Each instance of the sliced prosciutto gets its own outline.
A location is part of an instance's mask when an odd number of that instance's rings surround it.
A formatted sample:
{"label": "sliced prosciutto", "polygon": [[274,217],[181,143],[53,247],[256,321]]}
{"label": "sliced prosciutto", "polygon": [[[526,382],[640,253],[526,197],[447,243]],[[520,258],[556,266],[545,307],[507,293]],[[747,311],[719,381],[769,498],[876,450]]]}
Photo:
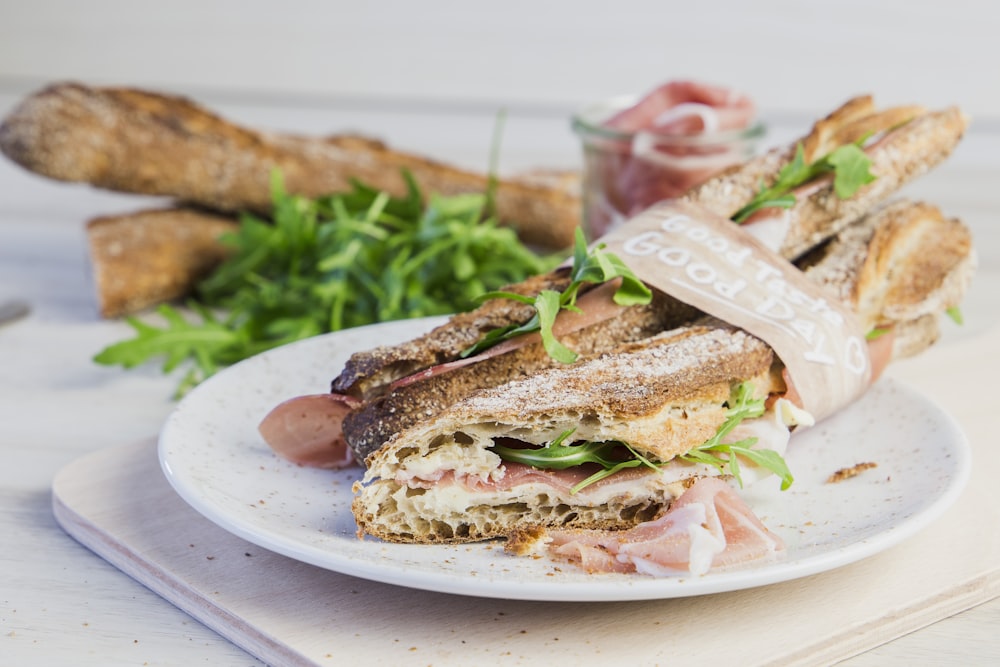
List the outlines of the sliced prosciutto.
{"label": "sliced prosciutto", "polygon": [[576,563],[588,572],[635,572],[655,576],[669,576],[687,572],[696,575],[706,574],[711,567],[724,567],[761,559],[773,558],[785,549],[782,539],[767,529],[735,491],[728,484],[716,478],[701,478],[678,498],[668,511],[655,520],[643,523],[624,531],[598,530],[548,530],[543,537],[548,555]]}
{"label": "sliced prosciutto", "polygon": [[754,120],[756,106],[748,96],[728,88],[692,81],[683,80],[665,83],[647,94],[636,104],[616,114],[605,122],[608,127],[630,132],[645,130],[655,130],[664,134],[685,135],[708,133],[745,128]]}
{"label": "sliced prosciutto", "polygon": [[[405,474],[401,471],[395,478],[398,483],[407,487],[428,489],[449,484],[457,484],[468,492],[505,492],[527,484],[541,484],[550,488],[556,493],[571,494],[573,488],[599,470],[598,466],[586,464],[563,469],[542,469],[520,463],[505,461],[501,467],[489,474],[473,474],[457,473],[451,469],[440,469],[431,474],[424,474],[417,476]],[[599,490],[602,486],[634,481],[641,476],[659,474],[645,466],[622,469],[614,475],[593,482],[579,492],[584,495]]]}
{"label": "sliced prosciutto", "polygon": [[[685,80],[665,83],[641,98],[636,104],[594,124],[580,123],[576,126],[585,145],[586,165],[585,207],[588,237],[596,239],[621,222],[660,201],[677,197],[725,168],[744,160],[754,153],[753,138],[746,132],[754,123],[756,111],[753,101],[746,95],[725,87]],[[608,135],[608,130],[617,131],[621,136]]]}

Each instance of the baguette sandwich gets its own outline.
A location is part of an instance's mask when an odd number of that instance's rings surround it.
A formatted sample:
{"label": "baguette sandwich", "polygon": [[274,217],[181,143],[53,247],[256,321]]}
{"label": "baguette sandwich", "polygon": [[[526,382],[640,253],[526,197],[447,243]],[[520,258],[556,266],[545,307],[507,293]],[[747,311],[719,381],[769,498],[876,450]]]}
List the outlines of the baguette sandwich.
{"label": "baguette sandwich", "polygon": [[[534,316],[531,306],[515,300],[495,298],[472,311],[455,315],[449,322],[412,341],[354,354],[332,383],[332,393],[294,400],[270,417],[262,427],[266,439],[282,454],[300,463],[337,465],[352,460],[363,461],[397,432],[433,414],[469,393],[559,365],[546,351],[538,334],[524,335],[479,355],[462,356],[491,330],[524,324]],[[789,260],[804,254],[802,248],[817,246],[859,218],[909,180],[937,165],[959,142],[967,121],[958,109],[927,113],[912,107],[878,112],[869,96],[852,99],[815,124],[810,133],[787,148],[777,148],[760,157],[730,169],[689,192],[683,200],[728,218],[748,209],[796,160],[796,146],[806,147],[800,162],[812,165],[837,148],[869,134],[872,140],[865,148],[875,180],[843,200],[835,194],[835,180],[827,172],[798,185],[791,208],[762,207],[748,217],[742,228],[760,237]],[[620,307],[606,298],[611,286],[583,285],[579,305],[584,314],[562,313],[555,329],[562,342],[584,358],[612,351],[621,344],[637,342],[690,321],[700,314],[696,309],[654,289],[650,303]],[[546,290],[563,291],[572,281],[569,268],[564,267],[507,289],[529,299]],[[802,239],[814,239],[808,247]]]}
{"label": "baguette sandwich", "polygon": [[[280,454],[303,463],[332,466],[363,459],[367,467],[353,506],[360,533],[390,541],[423,543],[460,542],[506,537],[511,552],[527,553],[546,543],[573,544],[574,558],[598,569],[674,567],[676,561],[622,557],[615,538],[683,513],[697,525],[707,525],[704,506],[732,519],[772,552],[778,543],[719,479],[732,478],[741,483],[777,473],[785,486],[793,479],[781,456],[792,428],[813,423],[782,358],[768,342],[655,288],[646,302],[615,302],[629,272],[607,282],[579,283],[575,265],[510,288],[524,299],[492,300],[409,343],[355,355],[333,383],[333,393],[295,399],[276,408],[261,424],[262,435]],[[959,140],[967,122],[957,109],[928,113],[915,108],[875,113],[869,98],[858,98],[821,121],[794,147],[776,150],[722,174],[688,193],[682,202],[714,215],[740,219],[749,235],[799,265],[793,271],[851,312],[864,332],[877,332],[863,382],[870,383],[889,359],[919,352],[936,339],[940,314],[959,303],[975,262],[967,229],[928,204],[882,203],[902,184],[941,161]],[[868,158],[871,179],[847,193],[824,162],[843,146],[853,146]],[[579,288],[578,310],[556,316],[548,337],[530,327],[539,294]],[[613,532],[597,538],[597,550],[580,548],[576,530]],[[481,353],[477,344],[503,329],[517,333]],[[551,335],[572,354],[571,363],[553,359]],[[717,550],[693,559],[692,568],[720,560]],[[718,500],[698,504],[688,499],[707,493]]]}
{"label": "baguette sandwich", "polygon": [[[733,474],[727,453],[713,464],[700,453],[721,443],[755,437],[761,450],[739,454],[742,482],[783,469],[769,466],[764,449],[783,454],[792,427],[813,423],[788,394],[782,363],[763,341],[710,317],[693,322],[568,366],[556,367],[477,392],[396,434],[371,457],[353,509],[362,531],[389,541],[450,542],[528,534],[544,527],[616,528],[632,526],[658,516],[698,478]],[[812,259],[804,274],[810,279],[849,300],[869,330],[886,332],[873,340],[873,367],[882,368],[890,359],[918,353],[937,340],[939,317],[961,300],[975,264],[968,229],[930,205],[902,201],[887,206],[846,229]],[[609,463],[588,461],[564,468],[546,458],[559,451],[569,460],[576,446],[607,458]],[[626,466],[609,475],[601,476],[625,461]],[[595,473],[599,479],[581,487]]]}

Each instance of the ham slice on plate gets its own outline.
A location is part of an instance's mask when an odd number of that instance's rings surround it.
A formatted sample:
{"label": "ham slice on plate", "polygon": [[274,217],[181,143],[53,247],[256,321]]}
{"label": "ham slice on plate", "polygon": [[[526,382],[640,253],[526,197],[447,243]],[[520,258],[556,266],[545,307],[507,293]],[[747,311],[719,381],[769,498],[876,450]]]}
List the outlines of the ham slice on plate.
{"label": "ham slice on plate", "polygon": [[780,537],[768,530],[733,489],[727,483],[715,478],[701,478],[685,491],[669,510],[658,518],[623,531],[597,530],[548,530],[543,537],[550,555],[575,562],[589,572],[635,572],[656,576],[670,576],[685,572],[701,576],[713,567],[722,567],[772,557],[784,550],[784,544]]}
{"label": "ham slice on plate", "polygon": [[317,394],[296,397],[285,401],[274,408],[264,419],[258,428],[265,441],[277,454],[294,463],[310,466],[328,468],[339,468],[354,465],[354,456],[343,435],[342,422],[345,416],[360,404],[358,400],[342,394]]}

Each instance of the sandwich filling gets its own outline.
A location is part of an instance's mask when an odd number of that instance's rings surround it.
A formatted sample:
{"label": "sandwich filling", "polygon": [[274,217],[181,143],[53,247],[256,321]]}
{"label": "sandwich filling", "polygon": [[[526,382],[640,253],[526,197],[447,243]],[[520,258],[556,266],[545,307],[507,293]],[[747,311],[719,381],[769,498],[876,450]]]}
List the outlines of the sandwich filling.
{"label": "sandwich filling", "polygon": [[437,435],[428,447],[399,452],[392,465],[374,465],[358,485],[354,510],[362,529],[389,541],[456,542],[508,536],[513,532],[533,528],[623,528],[654,520],[700,478],[726,476],[747,484],[777,472],[767,464],[784,453],[792,427],[811,424],[811,417],[786,399],[776,399],[765,408],[760,398],[761,413],[734,424],[724,418],[716,433],[701,446],[665,461],[644,456],[622,441],[595,442],[575,433],[545,436],[531,430],[520,433],[485,423],[467,425],[459,431]]}

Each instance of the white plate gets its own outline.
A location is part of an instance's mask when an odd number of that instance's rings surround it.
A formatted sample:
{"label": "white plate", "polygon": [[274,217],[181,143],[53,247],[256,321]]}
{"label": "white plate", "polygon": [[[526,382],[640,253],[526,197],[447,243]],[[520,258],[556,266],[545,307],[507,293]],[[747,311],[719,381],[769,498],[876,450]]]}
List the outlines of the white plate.
{"label": "white plate", "polygon": [[[784,538],[788,548],[782,560],[694,576],[655,578],[638,575],[587,575],[570,565],[506,555],[498,544],[431,546],[386,544],[369,538],[359,541],[350,508],[352,482],[360,475],[357,469],[333,472],[294,466],[274,456],[255,430],[260,420],[278,402],[299,394],[324,392],[351,352],[411,338],[440,321],[431,319],[382,324],[326,335],[280,348],[235,365],[196,388],[166,421],[159,440],[159,460],[174,490],[199,512],[223,528],[259,546],[320,567],[368,579],[422,589],[486,597],[561,601],[636,600],[698,595],[759,586],[825,571],[873,555],[912,535],[940,515],[958,496],[970,472],[968,443],[954,421],[931,401],[902,384],[884,378],[860,401],[825,422],[794,437],[786,458],[797,480],[790,490],[781,493],[770,479],[743,493],[765,524]],[[837,485],[824,482],[833,471],[864,462],[874,462],[878,466]]]}

